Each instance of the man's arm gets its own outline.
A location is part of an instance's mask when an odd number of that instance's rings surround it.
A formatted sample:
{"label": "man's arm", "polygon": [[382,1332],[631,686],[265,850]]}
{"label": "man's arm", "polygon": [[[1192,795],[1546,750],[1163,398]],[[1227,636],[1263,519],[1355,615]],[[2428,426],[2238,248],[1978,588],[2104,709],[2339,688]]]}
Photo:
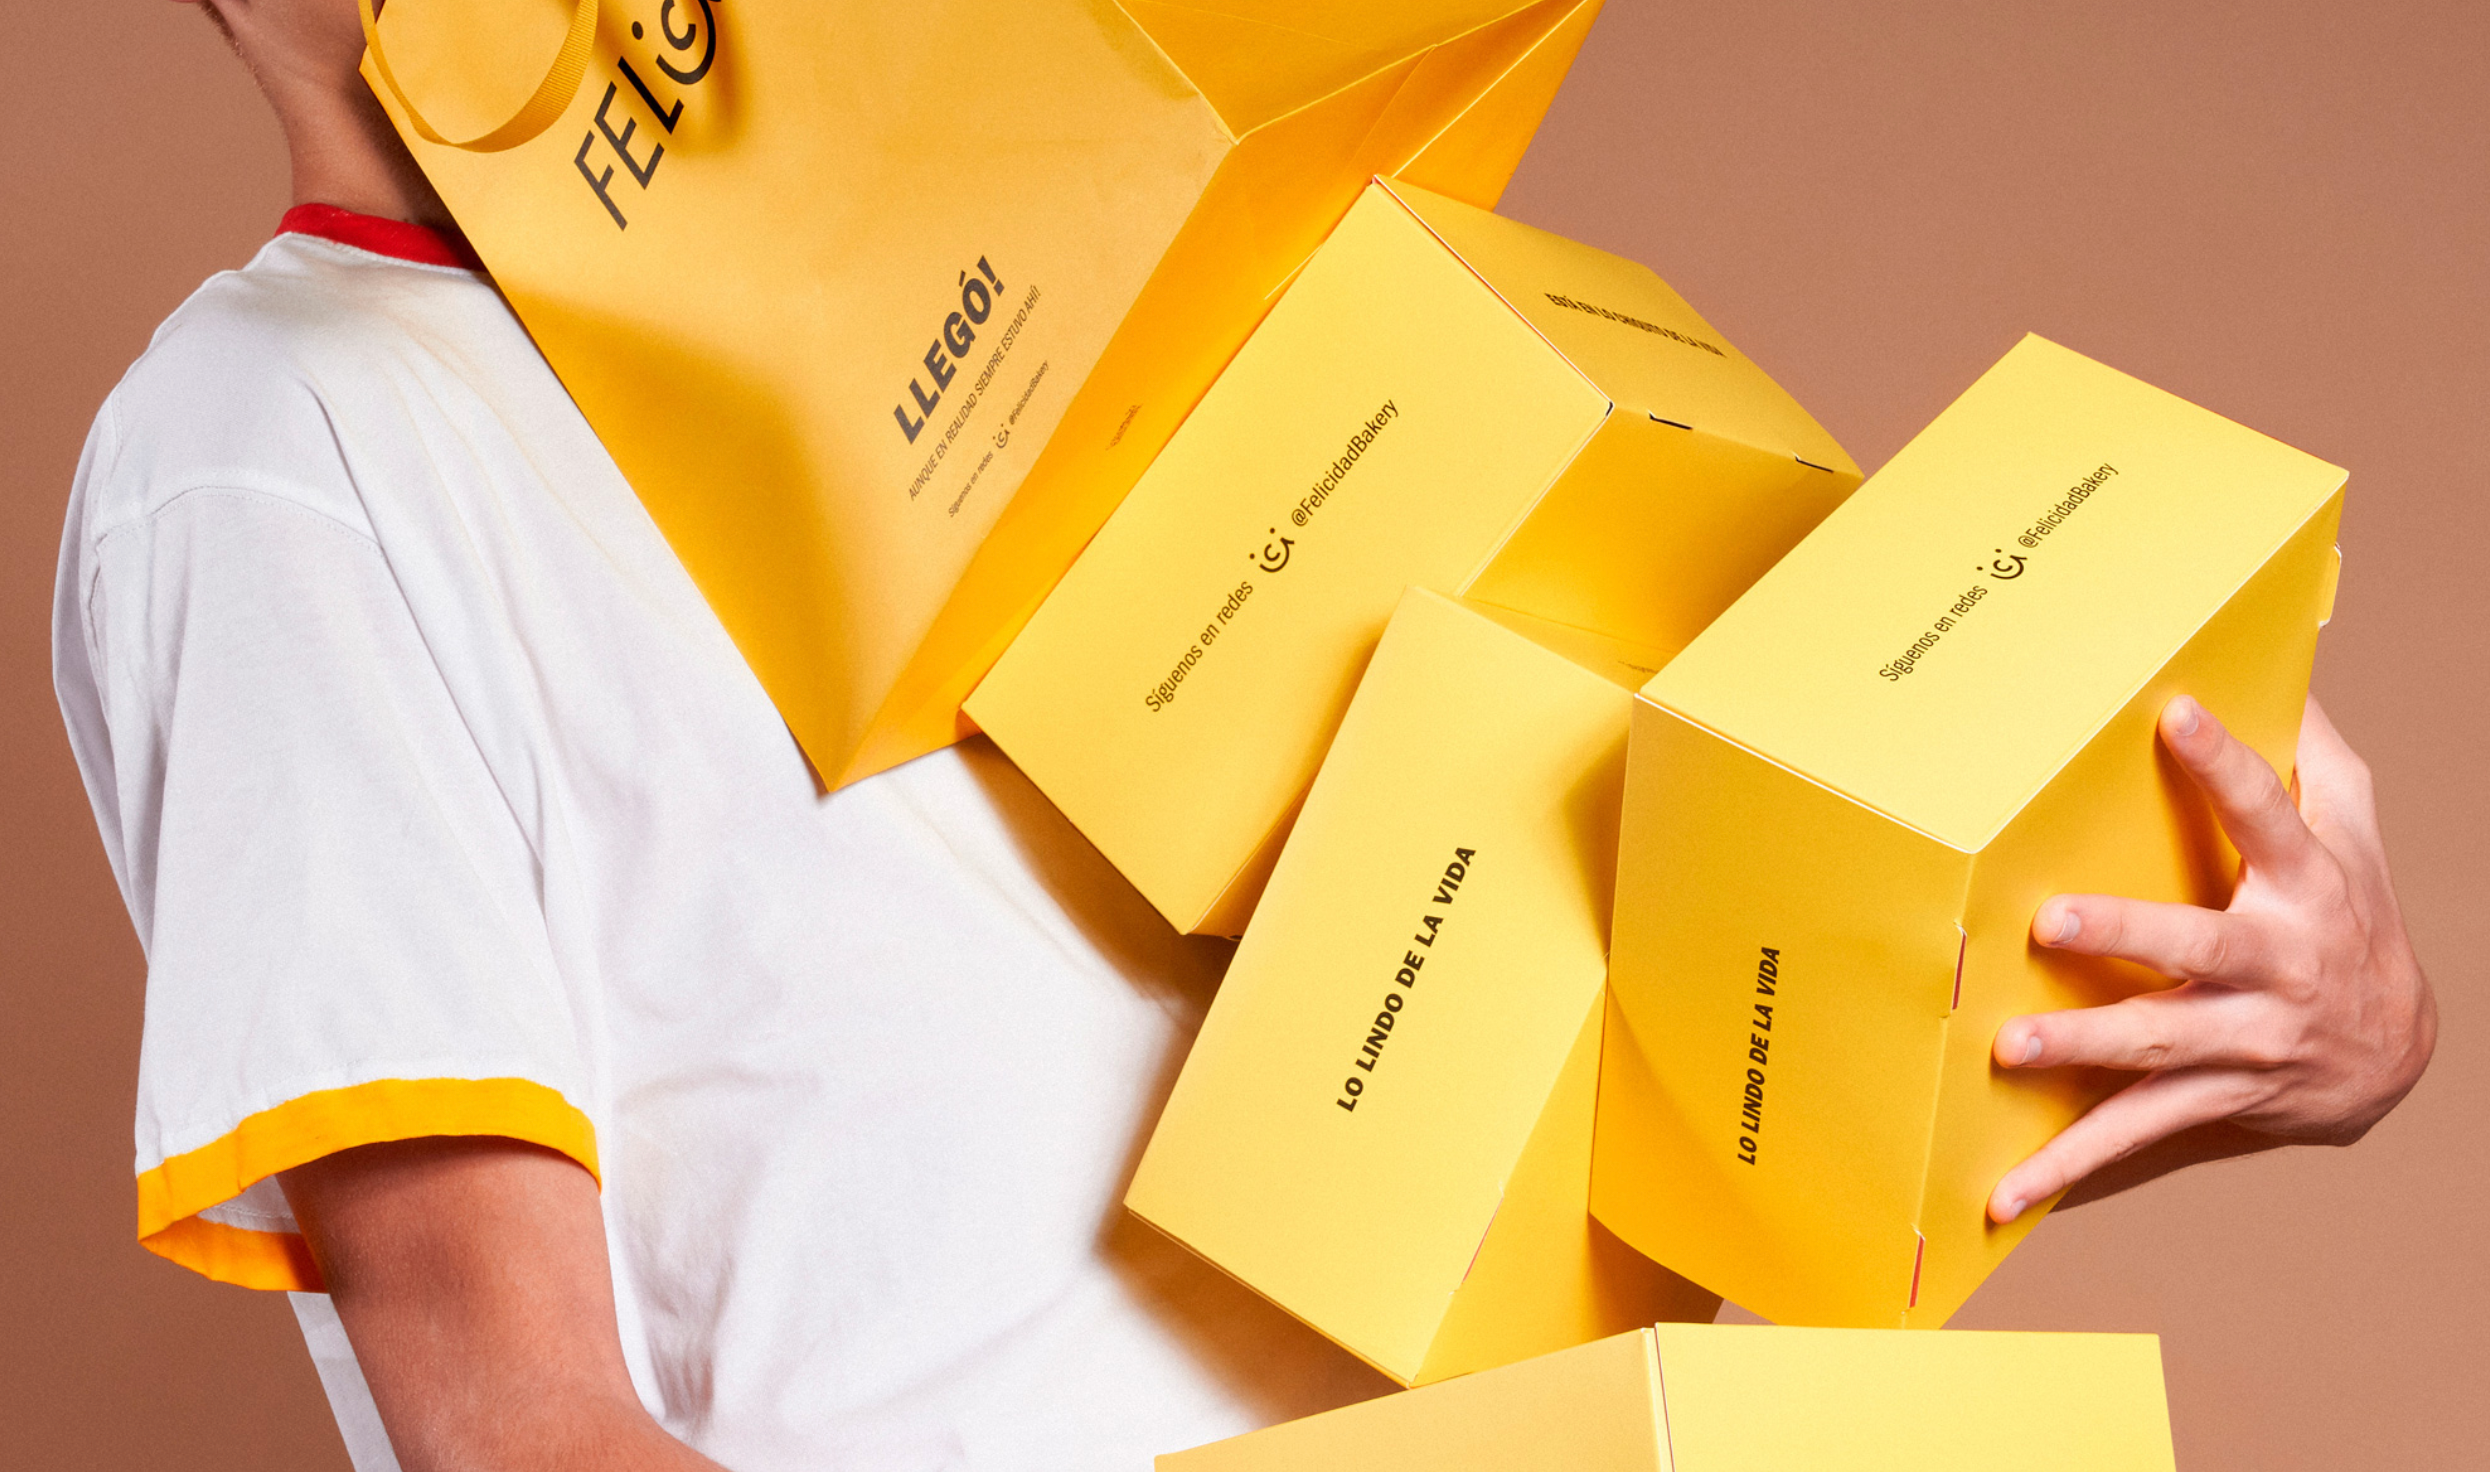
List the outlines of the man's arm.
{"label": "man's arm", "polygon": [[[2438,1022],[2433,994],[2411,947],[2389,877],[2369,773],[2312,698],[2306,708],[2297,755],[2297,801],[2271,768],[2193,701],[2181,696],[2162,712],[2160,738],[2208,798],[2244,863],[2232,903],[2223,911],[2094,895],[2054,896],[2036,911],[2031,934],[2040,946],[2140,963],[2181,984],[2102,1007],[2010,1018],[1998,1031],[1993,1056],[2002,1068],[2098,1066],[2144,1073],[2000,1179],[1988,1207],[1994,1221],[2011,1222],[2028,1206],[2130,1157],[2165,1168],[2285,1142],[2351,1144],[2393,1108],[2420,1078],[2434,1050]],[[2126,1185],[2160,1172],[2129,1170]]]}
{"label": "man's arm", "polygon": [[639,1403],[622,1359],[597,1184],[581,1167],[553,1151],[495,1138],[431,1138],[353,1148],[283,1173],[282,1184],[328,1287],[405,1472],[689,1472],[718,1466],[667,1435]]}

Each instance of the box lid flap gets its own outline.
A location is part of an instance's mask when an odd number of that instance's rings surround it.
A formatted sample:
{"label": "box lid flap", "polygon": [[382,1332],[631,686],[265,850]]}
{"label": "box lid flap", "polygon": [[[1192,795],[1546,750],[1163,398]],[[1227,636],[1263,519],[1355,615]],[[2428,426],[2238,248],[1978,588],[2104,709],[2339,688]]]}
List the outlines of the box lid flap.
{"label": "box lid flap", "polygon": [[1854,475],[1857,465],[1801,405],[1725,338],[1649,267],[1397,180],[1386,186],[1459,257],[1586,376],[1625,409]]}
{"label": "box lid flap", "polygon": [[2027,336],[1645,687],[1647,698],[1963,850],[1982,848],[2062,764],[2345,483],[2344,471],[2043,339]]}
{"label": "box lid flap", "polygon": [[1907,1467],[1920,1472],[1967,1472],[1995,1467],[2169,1469],[2174,1461],[2158,1344],[2151,1335],[1882,1330],[1664,1324],[1652,1329],[1675,1472],[1812,1472],[1822,1468]]}

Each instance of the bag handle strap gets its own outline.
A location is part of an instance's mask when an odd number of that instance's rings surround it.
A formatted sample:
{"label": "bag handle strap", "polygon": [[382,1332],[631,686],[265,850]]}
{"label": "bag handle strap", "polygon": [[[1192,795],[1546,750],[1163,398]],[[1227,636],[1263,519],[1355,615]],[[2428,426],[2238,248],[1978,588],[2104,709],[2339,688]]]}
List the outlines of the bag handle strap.
{"label": "bag handle strap", "polygon": [[471,138],[456,141],[443,135],[429,122],[393,76],[379,33],[373,0],[357,0],[367,49],[382,83],[403,110],[418,136],[427,142],[476,153],[504,151],[530,141],[557,120],[569,106],[586,71],[599,9],[598,0],[576,0],[567,36],[552,65],[531,96],[503,123]]}

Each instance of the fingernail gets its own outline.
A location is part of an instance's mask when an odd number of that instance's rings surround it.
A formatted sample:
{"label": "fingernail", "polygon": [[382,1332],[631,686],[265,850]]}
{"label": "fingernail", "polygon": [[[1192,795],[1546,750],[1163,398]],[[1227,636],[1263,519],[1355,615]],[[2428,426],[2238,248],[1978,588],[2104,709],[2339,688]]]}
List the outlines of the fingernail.
{"label": "fingernail", "polygon": [[2082,926],[2080,915],[2069,906],[2061,906],[2056,913],[2055,922],[2049,934],[2049,944],[2062,945],[2076,938],[2080,933]]}
{"label": "fingernail", "polygon": [[2027,1066],[2038,1059],[2042,1051],[2042,1041],[2036,1033],[2028,1038],[2020,1064]]}
{"label": "fingernail", "polygon": [[2183,695],[2172,699],[2166,711],[2166,717],[2173,735],[2183,738],[2191,736],[2200,728],[2203,709],[2191,697]]}
{"label": "fingernail", "polygon": [[2004,1209],[2000,1220],[2001,1224],[2010,1223],[2018,1218],[2026,1203],[2020,1199],[2011,1199],[2004,1203]]}

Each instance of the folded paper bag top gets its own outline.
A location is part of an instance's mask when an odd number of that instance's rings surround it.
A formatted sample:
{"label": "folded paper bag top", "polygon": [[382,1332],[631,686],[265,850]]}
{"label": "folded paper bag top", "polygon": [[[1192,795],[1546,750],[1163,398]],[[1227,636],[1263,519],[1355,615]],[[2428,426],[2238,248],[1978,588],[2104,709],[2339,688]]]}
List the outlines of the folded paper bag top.
{"label": "folded paper bag top", "polygon": [[967,711],[1169,920],[1188,931],[1240,931],[1363,666],[1405,586],[1429,587],[1669,654],[1688,640],[1857,484],[1857,470],[1815,421],[1646,268],[1399,182],[1378,182],[1352,210],[970,700]]}
{"label": "folded paper bag top", "polygon": [[901,7],[846,0],[609,0],[594,11],[585,74],[547,110],[530,106],[583,1],[399,0],[384,10],[365,75],[501,288],[774,699],[823,781],[834,787],[957,739],[959,703],[1374,172],[1398,172],[1482,205],[1497,198],[1598,9],[1598,0],[1392,0],[1341,7],[1244,0],[1210,10],[1146,1],[964,0]]}
{"label": "folded paper bag top", "polygon": [[2122,1080],[2052,1071],[2007,1074],[1988,1057],[1998,1026],[2011,1015],[2112,1001],[2154,983],[2140,968],[2039,950],[2027,938],[2034,910],[2049,894],[2095,892],[2221,906],[2237,862],[2191,782],[2157,749],[2156,717],[2173,696],[2192,694],[2278,770],[2289,771],[2318,630],[2333,606],[2343,471],[2044,340],[2027,336],[1648,685],[1635,702],[1592,1201],[1599,1219],[1640,1249],[1769,1319],[1885,1327],[1940,1325],[2043,1213],[1995,1227],[1984,1206],[1999,1177]]}
{"label": "folded paper bag top", "polygon": [[1367,670],[1138,1168],[1126,1202],[1139,1215],[1403,1384],[1432,1382],[1670,1318],[1710,1320],[1720,1301],[1627,1249],[1587,1217],[1609,899],[1632,689],[1651,673],[1646,656],[1572,631],[1412,588],[1404,597]]}
{"label": "folded paper bag top", "polygon": [[1911,1472],[2169,1472],[2175,1463],[2157,1338],[2151,1335],[1970,1332],[1918,1336],[1897,1331],[1663,1324],[1422,1389],[1391,1395],[1157,1459],[1158,1472],[1323,1472],[1346,1467],[1396,1472]]}

